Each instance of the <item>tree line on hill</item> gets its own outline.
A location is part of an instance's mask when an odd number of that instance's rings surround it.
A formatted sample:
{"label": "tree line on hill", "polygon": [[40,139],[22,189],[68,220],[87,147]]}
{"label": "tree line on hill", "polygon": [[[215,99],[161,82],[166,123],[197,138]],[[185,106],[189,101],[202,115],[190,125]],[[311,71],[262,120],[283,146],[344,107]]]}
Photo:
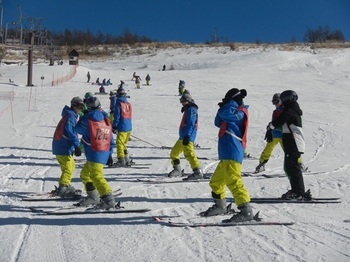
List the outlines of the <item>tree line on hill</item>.
{"label": "tree line on hill", "polygon": [[332,31],[328,26],[320,26],[316,29],[307,28],[307,30],[304,36],[304,41],[310,43],[323,43],[329,41],[344,42],[345,38],[341,30],[336,29]]}
{"label": "tree line on hill", "polygon": [[[105,34],[101,32],[94,34],[89,30],[85,31],[79,30],[72,30],[66,29],[62,32],[52,32],[48,30],[44,32],[36,32],[34,44],[43,45],[52,45],[52,44],[60,46],[66,45],[70,46],[77,45],[89,45],[91,46],[103,44],[127,44],[131,45],[139,43],[148,43],[157,42],[157,40],[149,38],[149,37],[132,33],[126,28],[121,35],[113,35],[109,33]],[[307,28],[303,41],[309,43],[323,43],[329,41],[344,42],[345,38],[342,32],[337,29],[332,31],[328,26],[320,26],[315,29]],[[210,41],[206,41],[207,44],[222,42],[230,42],[227,37],[218,37],[216,33],[214,38],[213,35]],[[12,29],[8,29],[8,37],[13,39],[17,38],[18,32]],[[23,41],[22,43],[30,43],[29,34],[24,34]],[[294,37],[293,42],[297,42]]]}

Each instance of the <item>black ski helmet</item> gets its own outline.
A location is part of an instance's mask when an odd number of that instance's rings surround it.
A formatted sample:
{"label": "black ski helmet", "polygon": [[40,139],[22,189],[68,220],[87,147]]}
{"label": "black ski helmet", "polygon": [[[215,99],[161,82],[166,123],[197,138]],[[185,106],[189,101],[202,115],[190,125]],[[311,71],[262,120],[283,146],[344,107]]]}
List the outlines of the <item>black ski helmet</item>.
{"label": "black ski helmet", "polygon": [[90,97],[86,99],[86,105],[89,111],[93,110],[98,109],[101,105],[101,104],[98,98],[96,97]]}
{"label": "black ski helmet", "polygon": [[272,103],[275,105],[279,103],[280,101],[280,93],[275,93],[272,98]]}
{"label": "black ski helmet", "polygon": [[236,88],[231,88],[225,95],[225,96],[224,100],[227,101],[231,100],[231,99],[237,102],[238,105],[241,106],[243,105],[243,97],[244,99],[247,95],[247,91],[244,89],[240,89],[240,90]]}
{"label": "black ski helmet", "polygon": [[283,104],[287,104],[289,103],[296,102],[298,100],[298,96],[296,92],[292,90],[285,90],[287,91],[283,91],[280,95],[280,99]]}

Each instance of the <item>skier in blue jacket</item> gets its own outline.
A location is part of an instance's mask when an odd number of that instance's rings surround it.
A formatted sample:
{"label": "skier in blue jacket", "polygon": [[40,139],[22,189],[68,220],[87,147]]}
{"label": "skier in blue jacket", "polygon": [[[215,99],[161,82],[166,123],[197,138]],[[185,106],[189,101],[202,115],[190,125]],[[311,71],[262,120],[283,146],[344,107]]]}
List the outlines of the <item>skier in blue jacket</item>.
{"label": "skier in blue jacket", "polygon": [[171,162],[173,166],[173,170],[168,174],[168,177],[177,177],[182,175],[182,171],[180,163],[180,156],[183,152],[186,159],[190,164],[193,171],[193,173],[187,177],[187,180],[197,180],[203,178],[203,173],[200,167],[200,163],[195,153],[194,148],[194,143],[196,138],[198,125],[198,106],[197,106],[189,93],[187,93],[181,96],[180,101],[183,107],[182,107],[181,111],[183,115],[179,130],[179,138],[173,147],[170,153]]}
{"label": "skier in blue jacket", "polygon": [[76,125],[78,118],[78,114],[83,110],[84,106],[83,100],[79,97],[74,97],[71,101],[71,106],[64,106],[61,114],[62,118],[58,124],[55,131],[53,138],[52,147],[52,151],[61,167],[61,175],[59,179],[59,185],[53,193],[57,194],[58,196],[65,197],[77,197],[81,195],[81,191],[76,189],[70,185],[73,177],[73,173],[75,169],[75,164],[73,154],[77,156],[81,156],[81,151],[79,145],[79,140],[77,134],[74,129]]}
{"label": "skier in blue jacket", "polygon": [[112,126],[113,130],[113,133],[117,135],[116,141],[117,149],[117,154],[118,162],[114,165],[117,167],[124,167],[130,165],[130,160],[128,156],[127,144],[129,140],[131,134],[132,128],[132,108],[131,104],[127,101],[126,94],[124,88],[118,88],[117,93],[117,98],[114,109],[114,118]]}
{"label": "skier in blue jacket", "polygon": [[84,147],[87,161],[80,173],[80,177],[85,187],[88,196],[80,201],[79,205],[84,206],[100,204],[97,206],[102,209],[109,209],[115,207],[115,200],[112,194],[112,189],[104,177],[103,172],[103,168],[107,161],[111,152],[113,145],[112,128],[107,113],[100,108],[101,104],[97,97],[89,97],[86,102],[87,107],[89,111],[81,118],[75,128],[78,133],[82,135],[82,140]]}
{"label": "skier in blue jacket", "polygon": [[253,213],[250,204],[250,196],[242,180],[241,173],[241,166],[244,156],[244,150],[246,146],[248,123],[248,106],[243,105],[243,99],[247,94],[246,89],[241,89],[233,88],[227,92],[224,99],[219,104],[219,109],[215,118],[215,126],[219,128],[218,154],[220,161],[210,181],[210,185],[212,192],[212,196],[215,204],[206,211],[201,213],[202,216],[210,216],[227,214],[226,201],[226,185],[232,194],[240,212],[236,213],[229,219],[222,222],[235,222],[248,221],[253,219]]}

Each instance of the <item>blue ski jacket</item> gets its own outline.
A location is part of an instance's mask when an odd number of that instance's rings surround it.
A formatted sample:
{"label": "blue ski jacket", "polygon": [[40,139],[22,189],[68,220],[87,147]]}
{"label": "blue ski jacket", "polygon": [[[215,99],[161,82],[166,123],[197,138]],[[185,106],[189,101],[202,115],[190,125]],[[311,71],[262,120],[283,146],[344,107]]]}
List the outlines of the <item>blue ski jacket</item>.
{"label": "blue ski jacket", "polygon": [[[114,140],[112,134],[111,125],[108,118],[108,114],[102,110],[96,109],[97,110],[90,111],[80,118],[75,128],[76,132],[82,135],[82,142],[84,146],[85,153],[87,161],[92,162],[100,163],[102,164],[106,164],[109,156],[112,153],[115,146]],[[93,150],[94,144],[96,140],[93,133],[92,135],[91,122],[106,122],[109,127],[104,133],[107,137],[107,141],[109,145],[108,147],[101,150]],[[97,132],[100,130],[98,128]]]}
{"label": "blue ski jacket", "polygon": [[[244,148],[242,142],[245,127],[244,124],[247,116],[243,111],[238,109],[238,105],[236,101],[230,100],[229,102],[221,106],[218,111],[214,121],[215,126],[220,128],[218,144],[218,150],[219,160],[234,160],[240,163],[242,163],[244,155]],[[244,105],[247,110],[248,106]],[[223,131],[223,126],[225,127]]]}
{"label": "blue ski jacket", "polygon": [[52,146],[52,153],[55,155],[72,155],[76,147],[79,147],[79,140],[77,135],[74,129],[76,125],[78,119],[78,115],[71,108],[66,105],[63,109],[61,114],[62,118],[56,128],[53,139]]}
{"label": "blue ski jacket", "polygon": [[189,137],[189,141],[194,142],[196,138],[198,126],[198,107],[195,103],[191,103],[186,106],[182,107],[183,116],[180,124],[179,133],[179,139],[185,139],[183,138],[187,136]]}
{"label": "blue ski jacket", "polygon": [[131,104],[127,101],[126,97],[118,97],[116,101],[115,107],[114,110],[114,118],[113,122],[112,127],[119,132],[130,132],[132,129],[132,109]]}

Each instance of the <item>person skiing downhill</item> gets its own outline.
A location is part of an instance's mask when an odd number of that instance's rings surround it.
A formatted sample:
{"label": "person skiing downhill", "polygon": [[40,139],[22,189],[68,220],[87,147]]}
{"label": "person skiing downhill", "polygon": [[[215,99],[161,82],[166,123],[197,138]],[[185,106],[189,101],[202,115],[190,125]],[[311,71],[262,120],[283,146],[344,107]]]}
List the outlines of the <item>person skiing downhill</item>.
{"label": "person skiing downhill", "polygon": [[300,199],[311,200],[311,194],[309,190],[306,193],[304,183],[302,172],[302,168],[299,162],[301,155],[305,150],[305,144],[302,125],[302,119],[301,117],[303,113],[297,101],[298,100],[298,96],[296,92],[292,90],[286,90],[280,94],[280,99],[284,108],[283,112],[271,122],[267,126],[266,136],[272,136],[272,132],[275,128],[282,127],[282,141],[284,152],[284,170],[290,182],[291,189],[281,196],[282,199]]}
{"label": "person skiing downhill", "polygon": [[253,220],[253,212],[250,203],[250,195],[243,182],[241,175],[242,163],[244,156],[244,150],[246,146],[248,123],[248,106],[243,105],[243,99],[247,94],[246,89],[241,89],[233,88],[228,91],[225,96],[219,104],[219,109],[216,115],[214,123],[219,130],[218,152],[220,161],[211,179],[209,184],[211,188],[214,201],[214,205],[207,210],[201,213],[202,216],[211,216],[227,214],[226,199],[226,191],[225,186],[227,186],[233,195],[235,202],[240,212],[236,213],[229,219],[222,222],[239,222]]}
{"label": "person skiing downhill", "polygon": [[131,134],[132,128],[132,108],[131,104],[127,101],[125,89],[120,87],[117,91],[117,98],[114,109],[114,118],[112,126],[113,128],[113,133],[117,135],[116,141],[117,149],[117,154],[118,162],[114,164],[117,167],[124,167],[130,165],[130,160],[128,155],[127,144],[129,140]]}
{"label": "person skiing downhill", "polygon": [[81,190],[76,190],[71,184],[72,179],[75,168],[75,162],[73,156],[73,154],[77,156],[81,156],[81,150],[79,146],[79,140],[77,135],[74,129],[76,125],[78,119],[79,113],[83,110],[84,106],[83,100],[79,97],[74,97],[70,103],[70,108],[66,105],[63,109],[61,114],[62,118],[58,124],[55,131],[53,138],[52,147],[52,152],[56,157],[61,169],[61,175],[59,179],[59,185],[53,193],[64,198],[65,197],[77,197],[81,196]]}
{"label": "person skiing downhill", "polygon": [[193,173],[187,177],[187,180],[197,180],[203,178],[203,173],[200,167],[200,163],[195,153],[194,148],[194,143],[196,138],[198,126],[198,107],[195,103],[190,94],[186,93],[180,98],[180,102],[183,106],[181,110],[183,114],[182,120],[180,124],[179,133],[179,139],[177,140],[170,153],[171,162],[173,166],[173,170],[166,176],[171,177],[175,177],[182,176],[182,171],[180,163],[180,156],[183,152],[185,157],[188,162],[189,162],[192,169]]}
{"label": "person skiing downhill", "polygon": [[90,97],[85,101],[89,111],[84,116],[80,118],[75,128],[76,132],[82,135],[82,141],[84,146],[86,158],[87,161],[80,172],[80,177],[85,187],[88,196],[84,198],[76,205],[83,206],[95,205],[96,208],[105,209],[113,209],[115,206],[115,200],[112,194],[112,190],[109,184],[104,177],[103,172],[103,168],[107,161],[113,148],[113,140],[111,123],[108,118],[108,114],[100,108],[101,104],[97,97]]}

